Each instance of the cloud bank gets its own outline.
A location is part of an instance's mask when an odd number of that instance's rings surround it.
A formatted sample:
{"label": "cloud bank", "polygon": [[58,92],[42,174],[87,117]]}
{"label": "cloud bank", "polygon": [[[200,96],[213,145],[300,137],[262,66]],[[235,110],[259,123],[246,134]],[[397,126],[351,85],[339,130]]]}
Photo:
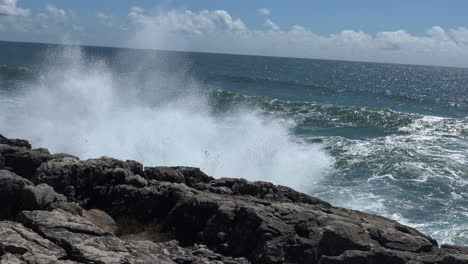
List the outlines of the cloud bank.
{"label": "cloud bank", "polygon": [[30,10],[17,7],[17,0],[0,0],[0,16],[27,16],[30,14]]}
{"label": "cloud bank", "polygon": [[371,34],[358,30],[345,30],[325,36],[317,34],[299,25],[295,25],[287,29],[282,29],[271,18],[265,21],[263,30],[249,28],[241,19],[232,17],[228,12],[223,10],[194,12],[190,11],[172,11],[155,14],[146,14],[143,9],[138,12],[129,12],[129,19],[136,31],[136,38],[128,45],[141,48],[188,50],[211,52],[261,55],[330,59],[436,65],[459,66],[468,66],[468,29],[462,27],[447,30],[439,26],[435,26],[427,30],[424,34],[419,36],[413,35],[402,29]]}
{"label": "cloud bank", "polygon": [[17,0],[0,0],[0,30],[3,36],[21,36],[23,41],[48,41],[64,43],[131,47],[141,48],[209,52],[293,57],[399,63],[468,67],[468,29],[462,26],[446,29],[436,25],[419,35],[412,34],[404,29],[397,29],[373,33],[369,33],[354,29],[347,29],[327,35],[320,35],[301,25],[295,25],[286,27],[276,22],[269,9],[263,8],[256,11],[263,16],[268,16],[258,29],[251,27],[240,18],[234,17],[226,10],[206,10],[197,12],[189,10],[168,10],[156,12],[136,6],[129,8],[127,17],[123,18],[100,12],[94,14],[96,21],[87,27],[82,24],[78,15],[71,10],[65,10],[52,5],[46,5],[42,11],[35,14],[29,10],[18,6]]}

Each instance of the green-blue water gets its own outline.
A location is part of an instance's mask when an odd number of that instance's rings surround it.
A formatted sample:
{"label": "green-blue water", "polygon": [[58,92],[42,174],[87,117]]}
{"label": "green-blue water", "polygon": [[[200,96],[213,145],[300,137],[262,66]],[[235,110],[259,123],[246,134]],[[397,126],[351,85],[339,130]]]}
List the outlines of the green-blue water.
{"label": "green-blue water", "polygon": [[32,44],[0,42],[0,75],[0,133],[30,139],[35,145],[72,153],[84,158],[102,154],[124,158],[132,158],[155,165],[196,165],[217,177],[228,176],[267,180],[292,186],[337,205],[386,216],[418,228],[443,243],[468,244],[468,69],[318,60],[173,52],[162,52],[89,47],[73,48]]}

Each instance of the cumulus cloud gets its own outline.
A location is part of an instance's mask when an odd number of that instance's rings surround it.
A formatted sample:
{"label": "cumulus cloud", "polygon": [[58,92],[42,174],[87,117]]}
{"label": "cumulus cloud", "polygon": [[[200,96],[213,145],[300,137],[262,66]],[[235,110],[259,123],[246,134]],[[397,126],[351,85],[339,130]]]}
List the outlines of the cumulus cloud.
{"label": "cumulus cloud", "polygon": [[[462,27],[449,29],[438,26],[430,28],[420,35],[412,34],[403,29],[399,29],[372,33],[350,29],[344,30],[327,35],[317,34],[303,26],[281,27],[270,19],[266,19],[262,27],[258,29],[248,27],[240,18],[234,17],[225,10],[206,10],[198,12],[187,10],[174,10],[155,12],[134,5],[128,12],[128,22],[125,28],[113,27],[113,39],[109,39],[106,45],[116,45],[140,48],[211,52],[294,57],[401,63],[458,66],[468,67],[468,28]],[[16,31],[15,36],[23,35],[23,40],[50,41],[56,42],[65,35],[77,40],[93,31],[82,27],[77,16],[71,10],[67,11],[48,4],[42,13],[0,17],[4,32]],[[104,13],[97,13],[96,18],[104,25],[110,25],[116,18]],[[10,11],[12,6],[18,10],[15,0],[0,0],[0,6],[4,12],[7,2]],[[88,35],[87,40],[100,41],[108,36],[94,36]],[[81,43],[93,44],[85,41]]]}
{"label": "cumulus cloud", "polygon": [[56,7],[52,5],[47,4],[45,8],[48,14],[53,17],[57,19],[58,19],[62,20],[66,18],[67,14],[68,13],[64,10]]}
{"label": "cumulus cloud", "polygon": [[30,15],[30,10],[21,8],[17,6],[17,0],[0,0],[0,16],[26,16]]}
{"label": "cumulus cloud", "polygon": [[151,16],[144,14],[144,10],[138,7],[132,7],[128,15],[129,19],[135,24],[145,28],[149,28],[158,31],[180,32],[184,33],[201,35],[217,31],[222,31],[226,32],[244,30],[246,27],[244,23],[239,19],[233,19],[227,11],[221,10],[209,11],[205,10],[198,13],[193,12],[189,10],[185,11],[179,11],[173,10],[161,15]]}
{"label": "cumulus cloud", "polygon": [[42,11],[37,13],[30,13],[26,16],[22,16],[18,15],[14,16],[8,16],[0,17],[0,23],[4,26],[3,30],[5,32],[6,39],[20,41],[48,42],[74,44],[81,43],[80,38],[86,35],[86,29],[81,26],[78,15],[72,11],[66,11],[56,6],[46,4]]}
{"label": "cumulus cloud", "polygon": [[96,17],[101,24],[108,26],[112,26],[112,16],[111,16],[100,12],[96,14]]}
{"label": "cumulus cloud", "polygon": [[279,31],[280,29],[280,27],[275,23],[271,20],[269,19],[267,19],[264,24],[264,26],[265,26],[270,29],[274,31]]}
{"label": "cumulus cloud", "polygon": [[134,47],[228,53],[314,58],[400,63],[458,66],[468,66],[468,29],[461,27],[454,29],[445,29],[439,26],[435,26],[429,29],[422,35],[413,35],[402,29],[378,32],[374,34],[350,29],[327,35],[319,35],[300,25],[295,25],[289,28],[281,28],[269,18],[264,23],[265,30],[251,29],[240,18],[234,18],[225,10],[195,12],[189,11],[170,11],[151,15],[142,10],[133,10],[129,11],[129,17],[132,22],[137,33],[129,45]]}
{"label": "cumulus cloud", "polygon": [[269,9],[265,8],[261,8],[257,10],[258,14],[267,16],[271,14],[271,11]]}
{"label": "cumulus cloud", "polygon": [[451,29],[450,32],[453,37],[456,41],[460,43],[464,43],[467,44],[468,42],[468,29],[467,29],[463,27],[459,27],[456,29]]}

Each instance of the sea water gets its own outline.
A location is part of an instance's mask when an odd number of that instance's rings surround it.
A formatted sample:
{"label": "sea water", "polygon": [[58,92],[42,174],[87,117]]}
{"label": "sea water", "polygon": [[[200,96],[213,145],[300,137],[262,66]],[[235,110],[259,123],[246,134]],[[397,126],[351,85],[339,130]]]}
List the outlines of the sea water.
{"label": "sea water", "polygon": [[147,165],[185,165],[199,167],[213,177],[240,177],[252,180],[261,180],[289,186],[325,200],[334,205],[386,216],[416,228],[444,243],[468,244],[468,69],[454,68],[320,60],[160,51],[0,42],[0,134],[31,140],[34,147],[46,147],[55,152],[66,152],[84,158],[106,156],[137,160]]}

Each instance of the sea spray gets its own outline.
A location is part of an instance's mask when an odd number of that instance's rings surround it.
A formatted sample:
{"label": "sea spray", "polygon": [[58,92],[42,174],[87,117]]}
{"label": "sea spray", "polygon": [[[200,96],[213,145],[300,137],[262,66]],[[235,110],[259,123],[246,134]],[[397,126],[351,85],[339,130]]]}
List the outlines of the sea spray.
{"label": "sea spray", "polygon": [[[292,186],[336,205],[390,217],[419,229],[443,243],[468,244],[467,235],[468,198],[467,185],[468,70],[464,69],[326,61],[194,53],[150,51],[94,47],[57,51],[44,57],[44,45],[14,45],[23,54],[39,54],[44,63],[37,65],[31,56],[20,56],[3,62],[9,68],[0,79],[0,131],[14,137],[36,138],[35,146],[51,147],[48,141],[56,145],[52,150],[78,153],[82,157],[110,156],[148,160],[147,164],[164,165],[196,164],[214,177],[231,176],[267,180]],[[24,77],[10,77],[23,66],[31,70],[31,74]],[[321,171],[319,160],[324,150],[327,154],[323,163],[332,164]],[[86,92],[72,92],[75,88]],[[51,127],[40,131],[48,123]]]}
{"label": "sea spray", "polygon": [[35,147],[48,147],[51,151],[72,153],[82,158],[91,158],[105,155],[123,159],[134,159],[149,165],[180,165],[195,166],[216,177],[242,177],[251,180],[264,180],[305,190],[313,185],[330,166],[332,160],[316,145],[306,145],[290,135],[290,129],[295,125],[291,120],[263,116],[254,108],[234,108],[223,114],[214,114],[206,95],[194,78],[187,77],[185,72],[162,73],[158,72],[134,72],[125,75],[114,72],[104,61],[94,58],[85,58],[78,47],[69,47],[63,49],[50,51],[37,80],[29,84],[26,94],[19,99],[21,106],[0,114],[3,133],[12,136],[30,139]]}

